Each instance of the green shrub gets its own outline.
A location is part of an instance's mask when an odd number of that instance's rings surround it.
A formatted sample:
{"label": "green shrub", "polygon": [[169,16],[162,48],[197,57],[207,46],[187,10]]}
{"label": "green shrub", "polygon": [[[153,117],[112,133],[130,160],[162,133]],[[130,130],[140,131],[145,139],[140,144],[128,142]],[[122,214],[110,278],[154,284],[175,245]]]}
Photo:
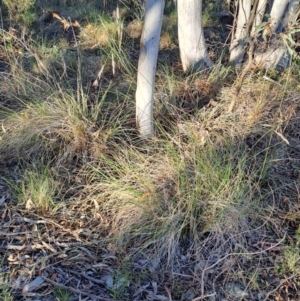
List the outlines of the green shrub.
{"label": "green shrub", "polygon": [[31,10],[35,3],[35,0],[3,0],[4,5],[7,7],[8,12],[10,19],[17,21],[21,20],[22,21],[28,21],[28,19],[33,19],[29,17],[31,14]]}

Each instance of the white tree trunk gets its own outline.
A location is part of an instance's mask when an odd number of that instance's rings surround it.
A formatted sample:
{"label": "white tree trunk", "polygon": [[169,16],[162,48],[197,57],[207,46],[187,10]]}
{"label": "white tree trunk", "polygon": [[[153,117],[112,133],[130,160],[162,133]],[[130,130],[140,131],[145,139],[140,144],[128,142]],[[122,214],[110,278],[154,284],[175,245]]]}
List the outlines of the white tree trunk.
{"label": "white tree trunk", "polygon": [[257,31],[262,22],[263,18],[265,13],[266,7],[268,0],[259,0],[259,3],[258,3],[256,15],[254,20],[251,32],[251,37],[255,37],[257,35]]}
{"label": "white tree trunk", "polygon": [[238,15],[237,22],[237,26],[235,32],[235,34],[230,47],[230,57],[229,61],[233,63],[237,66],[240,66],[244,55],[247,44],[246,38],[247,36],[247,22],[249,21],[251,10],[251,1],[249,0],[239,0]]}
{"label": "white tree trunk", "polygon": [[298,12],[299,6],[299,0],[290,0],[289,3],[288,10],[285,16],[283,23],[284,28],[288,27],[291,24],[296,24],[299,11]]}
{"label": "white tree trunk", "polygon": [[181,60],[184,72],[190,69],[198,69],[202,67],[211,67],[212,65],[208,55],[207,48],[204,37],[204,33],[202,23],[202,0],[177,0],[178,16],[178,34],[180,53]]}
{"label": "white tree trunk", "polygon": [[[281,31],[282,31],[283,25],[283,21],[285,12],[290,1],[291,0],[274,0],[270,15],[271,17],[270,27],[271,33],[277,33]],[[266,36],[266,31],[265,34]]]}
{"label": "white tree trunk", "polygon": [[141,137],[144,138],[150,137],[153,133],[153,101],[155,77],[156,68],[160,34],[162,25],[162,21],[164,5],[164,0],[146,0],[145,15],[144,25],[141,38],[141,45],[138,66],[138,68],[136,98],[136,122]]}

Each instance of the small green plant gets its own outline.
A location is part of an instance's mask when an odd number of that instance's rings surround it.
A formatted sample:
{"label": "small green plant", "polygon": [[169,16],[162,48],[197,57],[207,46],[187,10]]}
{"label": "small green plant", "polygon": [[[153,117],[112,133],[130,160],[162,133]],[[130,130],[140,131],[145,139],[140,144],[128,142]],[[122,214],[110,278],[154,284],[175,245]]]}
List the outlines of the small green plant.
{"label": "small green plant", "polygon": [[295,274],[300,274],[300,251],[298,247],[292,247],[294,246],[290,247],[284,252],[284,263],[286,266],[286,270],[287,270]]}
{"label": "small green plant", "polygon": [[215,17],[213,12],[217,9],[216,8],[215,3],[214,5],[212,1],[211,3],[208,3],[204,9],[202,15],[202,19],[203,27],[207,27],[217,25],[218,23],[218,19]]}
{"label": "small green plant", "polygon": [[4,279],[2,274],[0,272],[0,301],[13,301],[14,299],[12,295],[8,286],[4,283]]}
{"label": "small green plant", "polygon": [[56,299],[58,301],[69,301],[72,297],[72,293],[64,289],[60,288],[59,288],[57,289],[56,289],[54,293],[55,293]]}
{"label": "small green plant", "polygon": [[275,267],[276,272],[281,275],[286,275],[286,273],[300,274],[300,250],[298,246],[294,245],[288,245],[290,246],[286,246],[286,248],[283,253],[281,257],[279,257]]}
{"label": "small green plant", "polygon": [[21,20],[22,21],[27,25],[33,22],[33,16],[32,9],[35,3],[35,0],[3,0],[4,5],[6,5],[10,19],[17,21]]}
{"label": "small green plant", "polygon": [[54,200],[56,192],[56,188],[54,179],[50,171],[47,167],[43,167],[39,169],[28,170],[25,172],[24,179],[20,186],[16,188],[18,196],[17,196],[19,201],[25,203],[27,208],[34,208],[38,211],[43,213],[54,208],[55,204]]}
{"label": "small green plant", "polygon": [[109,288],[111,296],[114,299],[121,299],[126,289],[129,285],[130,283],[131,275],[129,269],[127,265],[126,265],[117,270],[117,271],[114,278],[114,284],[113,286]]}
{"label": "small green plant", "polygon": [[249,285],[248,285],[250,289],[254,290],[258,290],[260,288],[259,279],[261,275],[261,272],[258,270],[255,271],[251,273],[250,272],[249,278],[250,282],[249,280]]}

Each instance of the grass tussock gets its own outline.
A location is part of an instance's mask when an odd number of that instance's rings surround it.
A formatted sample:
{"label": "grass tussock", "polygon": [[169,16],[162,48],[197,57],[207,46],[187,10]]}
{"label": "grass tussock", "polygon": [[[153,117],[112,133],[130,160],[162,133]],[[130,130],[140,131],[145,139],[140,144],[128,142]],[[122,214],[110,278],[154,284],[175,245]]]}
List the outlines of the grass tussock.
{"label": "grass tussock", "polygon": [[52,210],[55,206],[55,200],[56,190],[54,177],[52,176],[50,171],[47,168],[43,167],[36,170],[26,170],[24,176],[24,180],[21,185],[18,185],[14,188],[16,189],[15,193],[17,196],[19,203],[25,204],[25,208],[29,210],[32,209],[36,210],[40,214],[44,214]]}
{"label": "grass tussock", "polygon": [[13,152],[18,156],[28,153],[41,153],[55,152],[59,151],[60,160],[64,161],[72,158],[75,156],[89,156],[94,157],[95,155],[108,147],[107,142],[118,134],[118,128],[122,122],[120,119],[114,122],[118,115],[112,117],[105,109],[101,110],[101,101],[91,107],[87,106],[86,99],[77,100],[75,95],[69,95],[61,91],[62,93],[56,93],[51,97],[40,103],[29,104],[20,112],[11,114],[6,120],[6,124],[3,128],[2,146],[3,152]]}
{"label": "grass tussock", "polygon": [[[88,190],[93,192],[93,196],[99,203],[102,212],[113,214],[114,218],[111,231],[121,237],[122,241],[130,240],[144,241],[145,246],[158,245],[162,254],[169,253],[170,258],[175,254],[181,241],[187,239],[200,243],[202,236],[207,232],[215,232],[227,238],[232,233],[238,233],[247,226],[247,219],[251,216],[259,219],[257,212],[258,200],[257,183],[264,174],[264,170],[258,170],[257,180],[252,177],[246,167],[251,164],[252,158],[246,154],[245,150],[236,149],[233,144],[224,141],[224,145],[219,145],[217,149],[211,144],[206,144],[204,148],[196,144],[193,136],[186,137],[189,141],[176,143],[170,142],[163,147],[158,145],[153,146],[152,155],[144,154],[138,150],[134,150],[118,153],[118,160],[110,165],[109,176],[105,175],[106,181],[101,181],[102,169],[95,168],[93,173],[96,177],[95,184],[88,186]],[[239,162],[235,161],[236,156],[240,158]],[[196,245],[197,252],[200,245]]]}
{"label": "grass tussock", "polygon": [[[0,299],[12,301],[14,295],[25,295],[23,282],[29,285],[34,278],[46,283],[37,289],[42,295],[44,287],[55,286],[50,299],[71,300],[83,292],[93,299],[93,293],[101,291],[102,297],[126,300],[145,300],[171,294],[174,300],[200,300],[211,294],[221,299],[237,297],[254,301],[259,294],[265,298],[284,293],[280,286],[275,293],[273,284],[289,279],[292,284],[284,286],[285,292],[296,295],[299,277],[299,184],[300,166],[299,145],[300,119],[299,75],[295,65],[283,74],[271,70],[263,77],[254,71],[246,78],[233,112],[227,110],[234,94],[236,77],[232,69],[220,59],[212,70],[186,75],[179,70],[179,56],[174,28],[176,18],[170,3],[165,7],[170,11],[164,20],[157,71],[154,113],[156,136],[148,140],[140,140],[135,130],[134,105],[135,80],[137,63],[136,44],[142,26],[140,6],[133,6],[125,0],[121,9],[123,35],[121,36],[108,2],[103,7],[107,12],[99,18],[81,19],[80,9],[73,0],[60,5],[67,9],[74,5],[80,26],[72,34],[56,20],[50,19],[45,27],[54,31],[52,35],[36,28],[34,33],[22,35],[7,28],[1,30],[0,93],[0,208],[2,217],[0,239],[7,247],[0,271]],[[215,22],[210,13],[214,8],[208,6],[204,15],[208,26]],[[90,291],[72,284],[72,277],[76,277],[76,283],[92,283]],[[137,7],[132,13],[128,15],[128,7]]]}
{"label": "grass tussock", "polygon": [[80,35],[79,38],[81,42],[84,47],[91,47],[92,49],[98,46],[109,46],[113,38],[117,38],[117,24],[111,19],[104,16],[100,17],[98,22],[94,22],[93,24],[88,24],[80,31]]}

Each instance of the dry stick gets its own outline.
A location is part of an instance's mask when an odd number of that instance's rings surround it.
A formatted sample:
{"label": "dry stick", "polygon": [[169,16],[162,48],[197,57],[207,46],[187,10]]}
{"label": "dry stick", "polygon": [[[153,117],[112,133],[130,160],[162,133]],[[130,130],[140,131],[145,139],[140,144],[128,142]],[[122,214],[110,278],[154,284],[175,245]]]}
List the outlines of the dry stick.
{"label": "dry stick", "polygon": [[51,280],[46,277],[42,276],[41,277],[42,279],[47,282],[56,287],[64,289],[70,291],[79,295],[84,295],[89,297],[93,299],[93,300],[110,301],[119,301],[115,299],[111,299],[94,295],[95,294],[90,294],[86,292],[84,292],[74,288],[66,286]]}
{"label": "dry stick", "polygon": [[191,301],[198,301],[208,297],[212,297],[216,295],[216,293],[212,293],[210,294],[204,295],[203,297],[201,296],[194,299]]}
{"label": "dry stick", "polygon": [[77,275],[79,275],[93,282],[98,284],[105,285],[105,281],[97,279],[96,279],[81,272],[70,270],[68,271],[71,273]]}
{"label": "dry stick", "polygon": [[169,301],[172,301],[172,298],[170,290],[165,286],[164,287],[168,295],[169,299]]}
{"label": "dry stick", "polygon": [[249,43],[248,58],[248,62],[246,66],[244,67],[238,82],[236,86],[235,91],[233,94],[233,98],[230,104],[228,109],[228,113],[231,113],[237,101],[237,98],[239,94],[244,81],[244,79],[247,73],[251,68],[253,63],[254,45],[253,41],[250,36],[251,28],[254,22],[259,0],[255,0],[251,13],[249,20],[247,23],[246,28],[246,34],[247,36],[245,40]]}
{"label": "dry stick", "polygon": [[264,79],[271,82],[272,83],[273,83],[283,88],[284,88],[284,86],[276,81],[265,75],[264,74],[263,79]]}

